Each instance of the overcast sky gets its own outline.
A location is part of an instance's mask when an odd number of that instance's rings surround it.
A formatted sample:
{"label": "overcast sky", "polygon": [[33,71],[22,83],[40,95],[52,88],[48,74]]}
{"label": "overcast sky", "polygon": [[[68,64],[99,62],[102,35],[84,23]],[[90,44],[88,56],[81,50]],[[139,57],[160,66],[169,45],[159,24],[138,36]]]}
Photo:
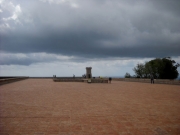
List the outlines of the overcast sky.
{"label": "overcast sky", "polygon": [[124,76],[126,72],[130,73],[132,76],[134,73],[132,69],[138,64],[155,58],[172,57],[176,62],[180,63],[180,0],[0,0],[0,75],[5,76],[19,75],[24,76],[51,76],[56,74],[56,76],[71,76],[74,74],[79,77],[86,72],[85,68],[91,66],[93,76]]}

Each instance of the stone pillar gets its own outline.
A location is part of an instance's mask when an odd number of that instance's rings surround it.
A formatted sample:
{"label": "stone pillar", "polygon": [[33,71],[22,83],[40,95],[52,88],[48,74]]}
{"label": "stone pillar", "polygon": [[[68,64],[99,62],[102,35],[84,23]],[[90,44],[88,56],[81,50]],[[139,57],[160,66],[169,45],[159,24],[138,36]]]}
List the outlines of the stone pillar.
{"label": "stone pillar", "polygon": [[92,67],[86,67],[86,78],[92,78],[92,74],[91,71]]}

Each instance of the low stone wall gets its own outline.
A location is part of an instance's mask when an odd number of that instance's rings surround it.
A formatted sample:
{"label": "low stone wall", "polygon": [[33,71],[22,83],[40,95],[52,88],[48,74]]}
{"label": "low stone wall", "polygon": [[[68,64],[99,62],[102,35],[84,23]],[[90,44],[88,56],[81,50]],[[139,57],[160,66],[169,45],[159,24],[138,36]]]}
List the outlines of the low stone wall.
{"label": "low stone wall", "polygon": [[57,79],[83,79],[83,77],[80,77],[77,76],[73,77],[54,77]]}
{"label": "low stone wall", "polygon": [[82,79],[74,78],[53,78],[53,81],[56,82],[83,82],[83,80]]}
{"label": "low stone wall", "polygon": [[[111,80],[116,81],[121,81],[136,82],[151,83],[151,80],[149,79],[133,78],[114,78]],[[180,80],[176,80],[162,79],[154,79],[154,83],[161,84],[167,84],[180,85]]]}
{"label": "low stone wall", "polygon": [[[93,79],[92,77],[91,82],[92,83],[108,83],[108,79]],[[88,79],[83,79],[83,81],[88,83]]]}
{"label": "low stone wall", "polygon": [[19,77],[15,78],[10,78],[0,79],[0,85],[1,85],[14,82],[19,81],[30,78],[28,77]]}
{"label": "low stone wall", "polygon": [[[88,83],[88,80],[90,79],[86,79],[72,78],[53,78],[53,81],[56,82],[83,82]],[[92,78],[90,82],[91,83],[108,83],[108,79],[94,79]]]}

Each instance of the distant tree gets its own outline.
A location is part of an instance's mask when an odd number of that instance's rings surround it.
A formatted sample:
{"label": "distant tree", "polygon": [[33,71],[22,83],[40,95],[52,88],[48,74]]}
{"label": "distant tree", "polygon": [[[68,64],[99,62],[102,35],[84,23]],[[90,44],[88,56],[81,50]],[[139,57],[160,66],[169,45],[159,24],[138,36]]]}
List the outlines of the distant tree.
{"label": "distant tree", "polygon": [[177,69],[180,65],[180,64],[177,63],[169,57],[165,57],[167,58],[161,58],[163,59],[157,58],[155,59],[145,63],[146,64],[137,64],[137,66],[133,68],[134,71],[137,77],[144,78],[149,78],[151,74],[155,77],[153,78],[166,79],[173,79],[177,78],[179,73],[178,73]]}
{"label": "distant tree", "polygon": [[144,77],[145,67],[145,65],[144,64],[140,64],[138,63],[136,67],[133,68],[134,71],[137,78],[141,78]]}
{"label": "distant tree", "polygon": [[164,65],[163,66],[163,73],[160,74],[160,77],[164,79],[173,79],[177,78],[179,74],[177,70],[177,69],[180,65],[173,60],[172,61],[170,57],[166,57],[168,58],[163,58],[162,61]]}
{"label": "distant tree", "polygon": [[131,75],[128,73],[126,73],[125,76],[125,78],[131,78]]}
{"label": "distant tree", "polygon": [[157,58],[155,59],[148,62],[147,61],[145,65],[145,69],[147,72],[147,78],[149,78],[151,74],[155,77],[153,78],[161,78],[160,75],[161,73],[162,75],[163,69],[163,63],[161,59]]}

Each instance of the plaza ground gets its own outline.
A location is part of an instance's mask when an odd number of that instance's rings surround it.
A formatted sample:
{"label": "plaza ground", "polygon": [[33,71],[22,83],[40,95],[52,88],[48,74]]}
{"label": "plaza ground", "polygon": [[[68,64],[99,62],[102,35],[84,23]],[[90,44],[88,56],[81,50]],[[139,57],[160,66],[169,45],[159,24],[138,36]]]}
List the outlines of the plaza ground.
{"label": "plaza ground", "polygon": [[90,84],[78,82],[55,82],[51,79],[29,79],[0,86],[0,134],[3,135],[180,135],[180,85],[175,85],[155,84],[145,83],[114,81],[110,84],[103,84],[99,83]]}

